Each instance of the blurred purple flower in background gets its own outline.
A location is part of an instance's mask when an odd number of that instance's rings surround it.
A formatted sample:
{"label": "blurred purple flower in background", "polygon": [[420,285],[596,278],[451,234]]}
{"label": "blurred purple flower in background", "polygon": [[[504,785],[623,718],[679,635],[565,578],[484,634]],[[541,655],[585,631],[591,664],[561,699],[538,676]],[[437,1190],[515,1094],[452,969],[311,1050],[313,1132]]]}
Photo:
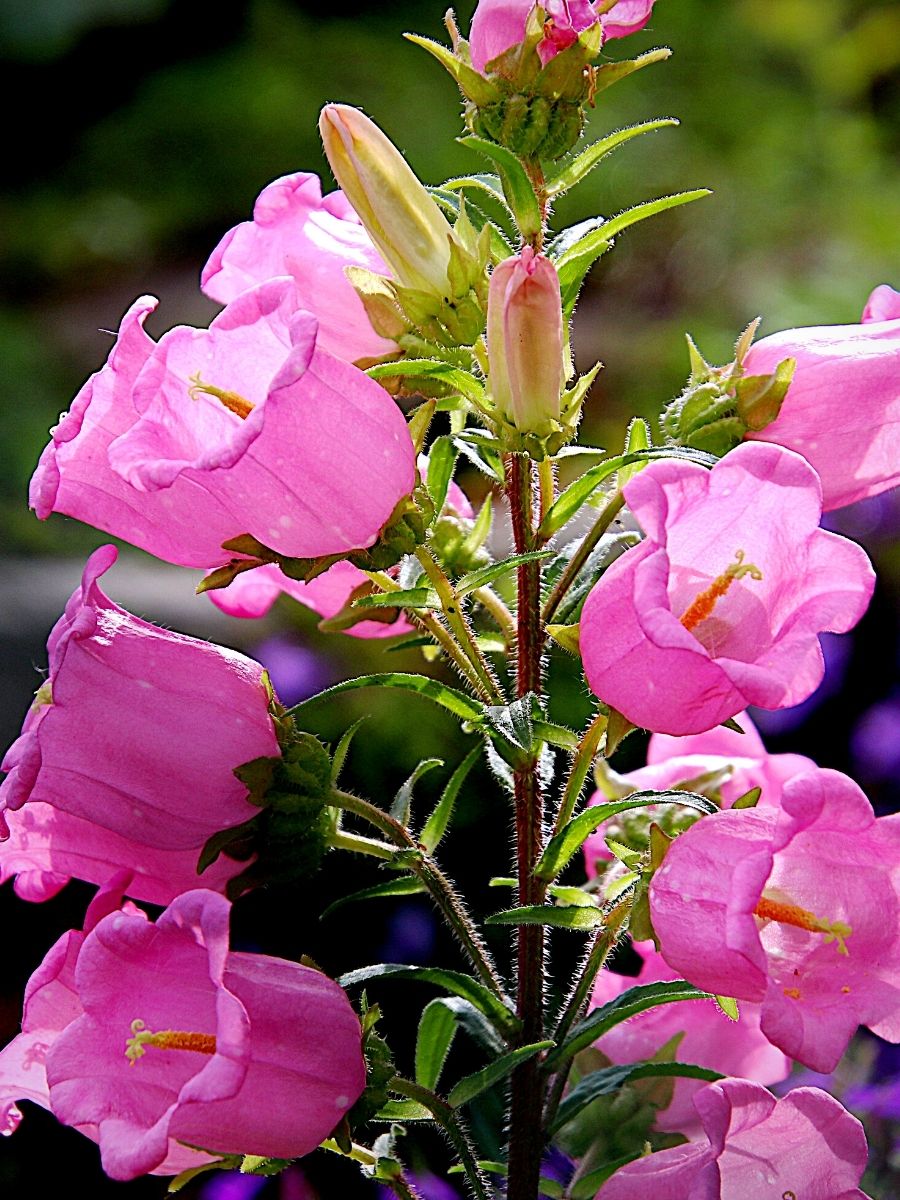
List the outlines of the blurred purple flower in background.
{"label": "blurred purple flower in background", "polygon": [[380,961],[421,965],[429,963],[433,959],[436,930],[436,922],[431,910],[415,902],[397,905],[387,924],[385,940],[378,957]]}
{"label": "blurred purple flower in background", "polygon": [[276,634],[267,638],[254,648],[254,656],[267,670],[276,693],[282,704],[289,707],[327,687],[334,681],[334,669],[328,662],[313,650],[286,634]]}
{"label": "blurred purple flower in background", "polygon": [[[412,1174],[412,1182],[423,1200],[460,1200],[462,1193],[446,1181],[426,1172]],[[388,1187],[380,1185],[377,1195],[379,1200],[395,1200],[395,1193]]]}

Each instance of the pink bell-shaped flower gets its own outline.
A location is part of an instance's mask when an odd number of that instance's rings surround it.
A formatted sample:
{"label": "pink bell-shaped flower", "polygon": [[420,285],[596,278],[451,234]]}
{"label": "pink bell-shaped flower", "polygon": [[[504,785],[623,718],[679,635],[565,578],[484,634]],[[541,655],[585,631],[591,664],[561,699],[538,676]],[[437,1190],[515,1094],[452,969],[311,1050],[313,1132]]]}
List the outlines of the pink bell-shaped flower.
{"label": "pink bell-shaped flower", "polygon": [[227,305],[242,292],[275,277],[292,276],[296,287],[296,307],[313,313],[319,321],[318,347],[347,362],[390,354],[397,347],[374,333],[359,298],[344,273],[347,266],[359,266],[383,275],[389,272],[344,194],[338,190],[323,197],[318,176],[306,172],[281,177],[266,186],[256,201],[252,220],[237,225],[222,238],[203,270],[200,282],[207,296]]}
{"label": "pink bell-shaped flower", "polygon": [[764,375],[774,371],[779,362],[788,357],[796,359],[796,369],[776,421],[747,437],[778,444],[800,452],[813,466],[821,478],[826,512],[900,485],[900,294],[883,284],[871,293],[860,324],[790,329],[764,338],[751,347],[743,366],[749,375]]}
{"label": "pink bell-shaped flower", "polygon": [[700,1089],[693,1100],[707,1138],[641,1157],[621,1168],[599,1191],[596,1200],[712,1200],[761,1200],[768,1197],[801,1200],[867,1200],[858,1186],[868,1157],[864,1131],[859,1121],[828,1094],[816,1088],[800,1088],[778,1101],[762,1085],[740,1079],[727,1079]]}
{"label": "pink bell-shaped flower", "polygon": [[860,1023],[890,1042],[900,1042],[900,926],[900,817],[875,818],[869,802],[854,781],[835,771],[816,769],[786,782],[780,807],[725,811],[703,818],[674,841],[650,886],[650,909],[663,956],[671,967],[698,987],[763,1005],[761,1027],[768,1039],[791,1057],[820,1072],[832,1071]]}
{"label": "pink bell-shaped flower", "polygon": [[744,442],[710,470],[682,460],[655,461],[627,483],[624,492],[630,509],[646,534],[645,540],[615,561],[587,596],[581,620],[580,643],[587,680],[595,694],[640,727],[675,735],[702,733],[753,704],[770,709],[794,706],[812,693],[822,679],[824,667],[818,632],[847,632],[865,612],[874,586],[874,574],[865,553],[854,543],[820,529],[821,491],[816,473],[799,455],[771,445]]}
{"label": "pink bell-shaped flower", "polygon": [[74,516],[178,565],[210,568],[225,565],[235,556],[222,543],[247,533],[277,554],[304,559],[371,547],[399,501],[410,494],[415,482],[415,452],[404,418],[391,397],[362,372],[317,346],[317,322],[311,314],[296,311],[293,280],[281,277],[242,293],[204,330],[176,326],[156,344],[143,332],[142,321],[154,302],[141,300],[127,314],[109,362],[85,384],[45,450],[31,484],[31,505],[42,519],[54,510]]}
{"label": "pink bell-shaped flower", "polygon": [[[116,559],[116,549],[106,545],[90,556],[82,581],[48,639],[49,675],[25,721],[22,734],[7,752],[1,767],[9,773],[0,787],[0,829],[8,839],[0,843],[0,879],[17,876],[16,890],[24,899],[43,900],[57,892],[71,876],[102,884],[121,868],[132,872],[131,896],[162,904],[198,883],[197,862],[206,841],[217,832],[242,824],[259,812],[232,771],[248,761],[280,754],[262,666],[239,653],[154,626],[117,607],[103,594],[97,581]],[[204,884],[222,890],[242,865],[221,856],[203,876]]]}

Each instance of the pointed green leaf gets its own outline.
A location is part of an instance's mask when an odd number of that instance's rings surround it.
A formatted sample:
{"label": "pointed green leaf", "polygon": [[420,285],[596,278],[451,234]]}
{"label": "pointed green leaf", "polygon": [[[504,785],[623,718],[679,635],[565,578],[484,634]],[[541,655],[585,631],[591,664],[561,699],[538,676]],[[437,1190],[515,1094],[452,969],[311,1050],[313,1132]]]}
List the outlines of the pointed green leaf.
{"label": "pointed green leaf", "polygon": [[374,1115],[373,1120],[395,1122],[420,1121],[433,1121],[433,1115],[429,1109],[415,1101],[409,1100],[388,1100]]}
{"label": "pointed green leaf", "polygon": [[733,732],[744,735],[745,731],[737,721],[732,717],[720,723],[720,727],[725,728]]}
{"label": "pointed green leaf", "polygon": [[535,737],[552,745],[571,751],[577,750],[579,738],[575,732],[563,726],[551,722],[535,719],[533,723],[533,732]]}
{"label": "pointed green leaf", "polygon": [[623,60],[606,64],[598,68],[595,75],[595,87],[598,92],[611,86],[633,73],[645,67],[669,58],[673,52],[667,46],[650,50],[630,60]]}
{"label": "pointed green leaf", "polygon": [[597,488],[616,471],[633,463],[668,458],[677,458],[698,463],[711,468],[718,460],[712,455],[691,448],[674,446],[648,448],[648,449],[616,456],[592,467],[565,489],[547,512],[539,530],[540,536],[549,537],[560,530],[580,509]]}
{"label": "pointed green leaf", "polygon": [[[630,423],[627,431],[624,449],[624,454],[630,454],[646,450],[651,447],[652,442],[649,424],[643,418],[634,417]],[[620,488],[644,467],[647,463],[636,462],[620,469],[617,482]]]}
{"label": "pointed green leaf", "polygon": [[502,457],[498,451],[485,445],[477,444],[458,434],[454,440],[460,450],[476,467],[495,481],[501,484],[505,483],[505,477]]}
{"label": "pointed green leaf", "polygon": [[699,999],[712,999],[712,994],[695,988],[681,980],[635,986],[622,993],[611,1001],[595,1009],[572,1029],[565,1042],[548,1056],[547,1066],[555,1068],[594,1042],[618,1024],[659,1005]]}
{"label": "pointed green leaf", "polygon": [[637,205],[621,213],[588,232],[580,241],[570,248],[556,262],[560,282],[564,312],[570,316],[585,276],[592,265],[610,246],[616,235],[640,221],[711,194],[709,189],[696,189],[671,195]]}
{"label": "pointed green leaf", "polygon": [[408,427],[417,455],[423,451],[429,427],[437,407],[437,401],[432,398],[417,406],[410,414],[408,418]]}
{"label": "pointed green leaf", "polygon": [[715,995],[714,999],[717,1007],[726,1017],[733,1021],[739,1021],[740,1017],[738,1001],[735,998],[721,995]]}
{"label": "pointed green leaf", "polygon": [[586,177],[606,155],[635,138],[661,128],[678,126],[680,122],[674,118],[663,118],[636,125],[617,131],[592,144],[563,166],[545,182],[550,196],[560,195]]}
{"label": "pointed green leaf", "polygon": [[604,923],[604,914],[595,906],[590,908],[579,906],[564,907],[545,905],[519,907],[499,912],[488,917],[484,923],[488,925],[540,925],[579,930],[587,930],[595,928]]}
{"label": "pointed green leaf", "polygon": [[444,996],[436,999],[433,1003],[441,1004],[451,1012],[460,1028],[474,1041],[492,1056],[500,1055],[506,1049],[506,1045],[486,1016],[467,1000],[456,996]]}
{"label": "pointed green leaf", "polygon": [[435,359],[403,359],[396,361],[377,364],[367,369],[366,374],[375,379],[398,377],[423,377],[439,381],[454,389],[481,408],[486,407],[484,389],[475,377],[457,367]]}
{"label": "pointed green leaf", "polygon": [[762,794],[762,788],[758,786],[749,790],[734,801],[731,807],[738,810],[752,808],[756,807]]}
{"label": "pointed green leaf", "polygon": [[429,1003],[424,1010],[419,1023],[415,1053],[415,1081],[420,1085],[433,1091],[437,1085],[457,1029],[457,1022],[454,1014],[438,999]]}
{"label": "pointed green leaf", "polygon": [[364,716],[356,720],[342,735],[333,754],[331,779],[333,784],[337,783],[353,738],[360,727],[368,717]]}
{"label": "pointed green leaf", "polygon": [[374,979],[389,978],[414,980],[434,985],[465,999],[491,1020],[493,1024],[509,1032],[520,1025],[513,1011],[504,1004],[493,992],[473,978],[463,973],[439,968],[397,964],[377,964],[350,972],[340,977],[338,981],[345,988]]}
{"label": "pointed green leaf", "polygon": [[542,225],[540,206],[530,180],[516,155],[507,149],[485,139],[472,135],[459,138],[460,143],[475,150],[491,160],[497,165],[507,202],[514,215],[522,236],[526,241],[540,232]]}
{"label": "pointed green leaf", "polygon": [[495,102],[499,97],[498,89],[492,81],[475,71],[472,66],[460,59],[451,49],[427,37],[406,32],[403,36],[409,41],[423,48],[439,62],[454,79],[464,95],[478,105],[485,105]]}
{"label": "pointed green leaf", "polygon": [[715,1082],[725,1077],[721,1073],[692,1064],[669,1062],[645,1061],[608,1067],[588,1073],[568,1093],[560,1106],[553,1124],[549,1132],[554,1133],[570,1122],[589,1104],[599,1097],[616,1092],[627,1083],[649,1078],[687,1078],[698,1079],[708,1082]]}
{"label": "pointed green leaf", "polygon": [[409,588],[363,596],[353,602],[353,608],[402,608],[425,609],[440,609],[440,603],[435,593],[426,587]]}
{"label": "pointed green leaf", "polygon": [[474,747],[453,773],[444,790],[438,803],[425,823],[418,838],[419,842],[429,854],[433,853],[443,838],[450,821],[458,794],[467,775],[481,755],[483,748],[480,744]]}
{"label": "pointed green leaf", "polygon": [[440,514],[444,506],[458,453],[458,449],[450,437],[444,435],[436,438],[429,451],[426,486],[434,504],[436,514]]}
{"label": "pointed green leaf", "polygon": [[539,859],[534,871],[535,877],[547,881],[553,881],[580,849],[584,842],[602,823],[623,812],[656,804],[681,804],[708,814],[719,811],[717,806],[707,798],[690,792],[669,790],[656,792],[648,790],[634,793],[625,799],[591,806],[572,819],[562,830],[551,839]]}
{"label": "pointed green leaf", "polygon": [[555,1044],[551,1041],[540,1041],[511,1051],[497,1059],[486,1067],[461,1079],[454,1087],[447,1098],[449,1105],[453,1108],[461,1107],[509,1075],[515,1068],[542,1051],[550,1048]]}
{"label": "pointed green leaf", "polygon": [[472,571],[460,578],[454,585],[456,592],[461,596],[480,587],[491,584],[511,571],[523,564],[542,560],[554,556],[554,551],[533,551],[527,553],[515,555],[503,560]]}
{"label": "pointed green leaf", "polygon": [[409,777],[398,790],[390,809],[391,816],[405,826],[409,823],[412,798],[414,786],[422,776],[434,768],[444,766],[443,760],[435,758],[429,758],[420,762]]}
{"label": "pointed green leaf", "polygon": [[482,503],[471,530],[467,535],[462,546],[462,554],[471,556],[477,552],[486,541],[491,529],[493,509],[493,497],[489,494]]}
{"label": "pointed green leaf", "polygon": [[368,687],[399,689],[419,694],[467,721],[480,723],[484,714],[484,707],[464,693],[430,677],[403,673],[381,673],[362,676],[339,683],[298,704],[289,710],[289,715],[295,718],[313,705],[342,693]]}
{"label": "pointed green leaf", "polygon": [[461,191],[468,188],[475,189],[487,194],[493,200],[499,203],[511,220],[515,218],[507,202],[500,177],[496,175],[487,173],[474,173],[469,175],[451,178],[440,185],[442,189],[453,191]]}
{"label": "pointed green leaf", "polygon": [[371,899],[398,896],[404,896],[422,893],[426,890],[425,886],[418,878],[407,876],[400,877],[363,889],[351,894],[341,897],[328,906],[322,913],[320,919],[324,919],[348,904]]}

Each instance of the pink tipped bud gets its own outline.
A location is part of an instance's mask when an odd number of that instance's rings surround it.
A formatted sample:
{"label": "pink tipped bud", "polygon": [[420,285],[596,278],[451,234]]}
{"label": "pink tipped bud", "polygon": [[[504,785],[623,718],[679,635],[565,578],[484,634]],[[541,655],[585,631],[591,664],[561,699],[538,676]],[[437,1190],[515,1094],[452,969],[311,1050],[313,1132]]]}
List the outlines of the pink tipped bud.
{"label": "pink tipped bud", "polygon": [[490,371],[490,392],[499,414],[521,431],[546,436],[559,419],[561,394],[565,383],[561,297],[558,273],[550,260],[527,246],[523,251],[498,265],[491,277],[488,305],[487,340]]}
{"label": "pink tipped bud", "polygon": [[378,249],[403,285],[440,296],[447,294],[452,230],[434,201],[410,168],[403,156],[378,127],[359,110],[345,105],[331,104],[322,109],[319,125],[325,151],[336,179]]}

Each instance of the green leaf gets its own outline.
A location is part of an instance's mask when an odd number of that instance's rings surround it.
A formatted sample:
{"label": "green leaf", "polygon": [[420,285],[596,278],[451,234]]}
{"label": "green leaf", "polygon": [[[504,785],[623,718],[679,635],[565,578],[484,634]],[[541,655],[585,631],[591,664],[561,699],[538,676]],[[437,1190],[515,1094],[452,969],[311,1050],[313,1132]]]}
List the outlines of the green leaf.
{"label": "green leaf", "polygon": [[505,910],[489,916],[484,923],[488,925],[541,925],[580,930],[592,929],[602,924],[605,916],[597,907],[534,905]]}
{"label": "green leaf", "polygon": [[492,495],[488,494],[481,506],[470,531],[462,544],[461,553],[470,557],[476,553],[487,540],[491,529],[493,510]]}
{"label": "green leaf", "polygon": [[415,1053],[415,1082],[432,1091],[436,1089],[448,1053],[457,1030],[457,1021],[454,1013],[443,1004],[442,1000],[438,999],[429,1003],[424,1010],[419,1023]]}
{"label": "green leaf", "polygon": [[353,608],[401,608],[424,609],[440,609],[440,603],[433,591],[426,587],[416,587],[410,589],[406,589],[363,596],[353,602]]}
{"label": "green leaf", "polygon": [[444,435],[436,438],[429,451],[426,486],[434,504],[436,514],[440,514],[444,506],[458,453],[458,449],[449,436]]}
{"label": "green leaf", "polygon": [[502,754],[514,765],[529,759],[534,750],[534,713],[540,711],[537,698],[533,693],[529,693],[507,705],[485,706],[483,720],[485,729]]}
{"label": "green leaf", "polygon": [[424,377],[442,382],[457,391],[481,409],[485,409],[486,405],[484,389],[475,377],[457,367],[435,359],[405,359],[386,363],[377,364],[367,369],[366,374],[375,379],[398,377]]}
{"label": "green leaf", "polygon": [[424,1106],[412,1100],[388,1100],[374,1115],[374,1120],[395,1122],[418,1121],[430,1121],[434,1119],[430,1110]]}
{"label": "green leaf", "polygon": [[543,550],[514,555],[503,560],[472,571],[460,578],[454,585],[456,591],[461,596],[480,587],[490,584],[523,564],[542,560],[553,556],[555,552]]}
{"label": "green leaf", "polygon": [[661,118],[625,128],[602,138],[585,149],[569,162],[561,166],[559,170],[546,181],[547,190],[551,196],[561,195],[588,175],[606,155],[635,138],[661,128],[678,126],[680,122],[674,118]]}
{"label": "green leaf", "polygon": [[514,215],[522,237],[526,241],[540,232],[542,225],[540,205],[535,194],[534,189],[518,158],[510,151],[492,142],[472,135],[459,138],[460,143],[475,150],[493,161],[497,166],[507,202]]}
{"label": "green leaf", "polygon": [[442,189],[453,191],[461,191],[465,189],[474,189],[485,193],[493,200],[499,202],[511,220],[515,219],[507,202],[500,176],[488,173],[475,173],[468,175],[451,178],[440,185]]}
{"label": "green leaf", "polygon": [[331,780],[333,785],[337,784],[339,777],[345,761],[353,738],[360,727],[368,717],[364,716],[356,720],[342,735],[333,754]]}
{"label": "green leaf", "polygon": [[540,537],[550,537],[559,530],[576,514],[591,495],[608,477],[621,468],[637,462],[671,458],[684,459],[711,468],[718,460],[712,455],[687,447],[673,446],[648,449],[616,456],[592,467],[565,489],[547,512],[539,530]]}
{"label": "green leaf", "polygon": [[555,723],[536,719],[533,723],[533,731],[536,738],[558,747],[571,751],[577,750],[579,739],[577,734],[568,728]]}
{"label": "green leaf", "polygon": [[717,1008],[729,1019],[733,1021],[739,1021],[740,1017],[738,1002],[735,998],[721,995],[717,995],[714,997]]}
{"label": "green leaf", "polygon": [[547,881],[553,881],[580,849],[586,839],[605,821],[623,812],[655,804],[681,804],[708,814],[719,811],[717,806],[707,797],[684,791],[662,791],[656,792],[648,790],[634,793],[625,799],[591,806],[572,819],[550,841],[543,852],[534,870],[535,877]]}
{"label": "green leaf", "polygon": [[486,1016],[467,1000],[456,996],[445,996],[433,1001],[444,1005],[454,1016],[460,1028],[475,1042],[491,1055],[495,1056],[504,1052],[506,1045]]}
{"label": "green leaf", "polygon": [[504,485],[505,477],[502,457],[499,452],[485,445],[477,444],[465,436],[457,435],[454,440],[460,451],[477,467],[494,481]]}
{"label": "green leaf", "polygon": [[756,807],[762,794],[762,788],[758,786],[749,790],[734,801],[731,807],[738,810],[752,808]]}
{"label": "green leaf", "polygon": [[649,201],[630,208],[589,231],[557,260],[556,265],[560,280],[563,308],[566,315],[571,315],[577,296],[587,272],[593,264],[611,245],[614,238],[624,230],[645,219],[711,194],[709,189],[695,189]]}
{"label": "green leaf", "polygon": [[593,1071],[583,1077],[575,1087],[571,1089],[559,1107],[554,1123],[549,1132],[553,1134],[576,1117],[586,1106],[601,1096],[612,1094],[628,1083],[648,1078],[667,1077],[699,1079],[708,1082],[716,1082],[724,1077],[721,1073],[693,1064],[645,1061],[636,1063],[612,1066]]}
{"label": "green leaf", "polygon": [[484,707],[464,693],[430,677],[403,673],[382,673],[362,676],[339,683],[302,702],[290,709],[288,715],[295,718],[315,704],[348,691],[371,687],[397,689],[419,694],[467,721],[480,723],[484,715]]}
{"label": "green leaf", "polygon": [[378,898],[397,896],[404,896],[422,893],[426,890],[425,886],[417,877],[402,876],[361,890],[338,899],[328,906],[322,913],[320,919],[324,919],[346,905],[360,901]]}
{"label": "green leaf", "polygon": [[720,723],[720,727],[728,729],[739,734],[744,735],[745,731],[736,720],[736,719],[732,717]]}
{"label": "green leaf", "polygon": [[451,217],[458,218],[462,209],[470,219],[472,223],[479,231],[486,227],[489,231],[491,255],[497,263],[512,254],[513,247],[505,232],[499,227],[481,207],[470,200],[466,202],[463,210],[459,195],[444,186],[425,188],[437,204]]}
{"label": "green leaf", "polygon": [[712,994],[693,987],[682,980],[676,980],[635,986],[622,993],[611,1001],[595,1009],[572,1029],[565,1042],[548,1056],[547,1066],[555,1068],[601,1037],[612,1028],[638,1014],[663,1004],[700,999],[712,999]]}
{"label": "green leaf", "polygon": [[[624,446],[624,453],[629,454],[643,451],[651,448],[652,442],[649,424],[642,418],[636,417],[629,423]],[[639,462],[621,468],[617,481],[620,489],[647,464]]]}
{"label": "green leaf", "polygon": [[545,1040],[518,1048],[503,1055],[481,1070],[465,1077],[456,1084],[447,1097],[449,1105],[453,1108],[461,1107],[506,1077],[518,1066],[542,1051],[553,1046],[554,1042]]}
{"label": "green leaf", "polygon": [[420,762],[406,781],[398,790],[390,809],[391,816],[405,826],[409,823],[410,811],[414,786],[422,776],[432,769],[444,766],[443,760],[435,758],[429,758]]}
{"label": "green leaf", "polygon": [[482,745],[475,746],[455,770],[446,785],[440,799],[422,829],[418,840],[429,854],[433,853],[443,838],[450,821],[458,794],[469,772],[481,755]]}
{"label": "green leaf", "polygon": [[408,979],[435,985],[467,1000],[497,1026],[509,1031],[517,1029],[520,1023],[515,1015],[493,992],[473,978],[463,973],[439,968],[397,964],[377,964],[347,973],[338,980],[341,986],[346,988],[352,985],[382,978]]}
{"label": "green leaf", "polygon": [[423,451],[429,427],[437,407],[437,401],[432,397],[416,407],[410,414],[408,418],[408,427],[417,455]]}

